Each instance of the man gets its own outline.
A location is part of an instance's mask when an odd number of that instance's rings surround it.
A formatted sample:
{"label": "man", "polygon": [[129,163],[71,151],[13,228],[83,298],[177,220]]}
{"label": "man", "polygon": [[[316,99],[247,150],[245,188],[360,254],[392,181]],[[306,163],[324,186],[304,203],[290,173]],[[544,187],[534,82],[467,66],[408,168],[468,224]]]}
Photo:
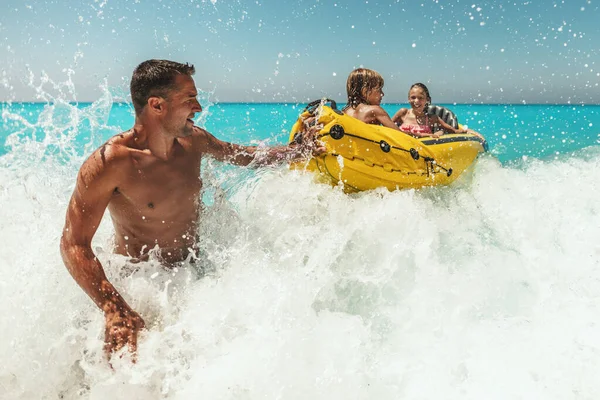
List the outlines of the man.
{"label": "man", "polygon": [[194,126],[193,117],[202,110],[197,98],[197,91],[192,76],[195,71],[194,66],[165,60],[149,60],[140,64],[134,71],[131,82],[131,94],[136,116],[133,128],[111,138],[86,160],[79,171],[75,188],[68,207],[60,248],[64,263],[75,280],[105,314],[105,352],[109,355],[127,345],[135,354],[138,333],[144,326],[144,320],[127,303],[107,278],[101,264],[92,251],[91,242],[107,206],[110,213],[115,231],[116,253],[139,259],[146,257],[148,249],[159,248],[161,257],[167,265],[184,260],[195,243],[199,214],[200,170],[201,160],[204,155],[238,165],[279,163],[304,157],[306,150],[319,154],[324,149],[314,146],[314,140],[304,140],[305,145],[276,147],[261,149],[222,142],[204,130]]}

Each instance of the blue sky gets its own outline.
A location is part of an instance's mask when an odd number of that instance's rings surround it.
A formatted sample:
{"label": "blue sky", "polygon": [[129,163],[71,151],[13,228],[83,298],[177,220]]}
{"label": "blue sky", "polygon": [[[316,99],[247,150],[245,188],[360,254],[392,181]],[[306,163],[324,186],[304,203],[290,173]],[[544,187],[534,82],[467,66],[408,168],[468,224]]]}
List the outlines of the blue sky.
{"label": "blue sky", "polygon": [[483,103],[600,103],[600,28],[600,0],[463,1],[423,0],[376,1],[282,0],[229,1],[221,0],[82,0],[78,2],[26,0],[3,0],[3,12],[0,16],[1,58],[0,101],[40,100],[35,93],[46,93],[69,100],[90,101],[99,98],[105,85],[114,93],[127,93],[130,74],[137,64],[148,58],[165,58],[193,63],[197,70],[195,78],[199,89],[212,92],[213,101],[303,102],[325,96],[344,102],[346,77],[352,69],[362,66],[380,71],[386,81],[384,102],[405,102],[409,85],[420,80],[429,86],[434,102]]}

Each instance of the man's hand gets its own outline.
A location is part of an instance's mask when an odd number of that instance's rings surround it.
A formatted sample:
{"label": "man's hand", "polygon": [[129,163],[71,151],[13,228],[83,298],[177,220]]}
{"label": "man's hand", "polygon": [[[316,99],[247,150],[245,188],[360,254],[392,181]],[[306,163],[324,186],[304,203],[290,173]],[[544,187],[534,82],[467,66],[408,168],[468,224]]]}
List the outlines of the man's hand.
{"label": "man's hand", "polygon": [[307,130],[311,127],[315,126],[317,123],[318,122],[316,116],[307,116],[301,115],[300,118],[302,122],[304,128],[302,129],[303,131]]}
{"label": "man's hand", "polygon": [[109,360],[112,353],[118,351],[122,348],[127,345],[130,351],[133,355],[133,360],[135,363],[136,357],[138,332],[145,327],[145,323],[138,313],[130,309],[123,309],[115,306],[105,312],[105,341],[104,350]]}
{"label": "man's hand", "polygon": [[323,128],[322,124],[314,124],[310,126],[305,125],[305,131],[301,132],[302,136],[302,140],[301,142],[303,147],[310,151],[313,157],[319,156],[325,153],[327,150],[323,143],[318,139],[318,135],[319,131]]}
{"label": "man's hand", "polygon": [[302,126],[297,135],[295,140],[304,156],[305,157],[310,154],[313,157],[317,157],[323,154],[327,151],[323,143],[318,140],[318,135],[321,129],[323,129],[323,124],[319,124],[317,119],[315,116],[301,115]]}

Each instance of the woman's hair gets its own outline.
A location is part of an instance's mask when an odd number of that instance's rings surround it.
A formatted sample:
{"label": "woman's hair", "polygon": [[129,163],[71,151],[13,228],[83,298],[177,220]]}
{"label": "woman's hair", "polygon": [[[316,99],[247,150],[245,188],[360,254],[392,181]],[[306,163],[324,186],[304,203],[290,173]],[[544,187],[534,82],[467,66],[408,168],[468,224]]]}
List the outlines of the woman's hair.
{"label": "woman's hair", "polygon": [[376,71],[364,68],[358,68],[351,72],[348,77],[346,86],[347,90],[348,101],[345,108],[356,108],[361,103],[367,103],[364,93],[365,94],[372,90],[384,87],[384,81],[381,75]]}
{"label": "woman's hair", "polygon": [[413,88],[417,87],[421,89],[422,89],[426,96],[426,98],[429,104],[431,103],[431,97],[428,89],[426,85],[422,83],[418,82],[416,83],[414,83],[409,89],[409,95],[410,97],[410,92]]}

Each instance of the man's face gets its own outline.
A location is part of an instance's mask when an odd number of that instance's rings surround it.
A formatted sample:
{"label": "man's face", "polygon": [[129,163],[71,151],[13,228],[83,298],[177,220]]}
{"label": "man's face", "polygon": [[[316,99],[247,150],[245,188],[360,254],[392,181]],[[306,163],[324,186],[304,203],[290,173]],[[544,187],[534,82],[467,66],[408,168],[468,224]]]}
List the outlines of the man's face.
{"label": "man's face", "polygon": [[190,136],[193,132],[194,120],[195,114],[201,112],[202,108],[197,99],[197,91],[194,81],[190,76],[184,75],[178,75],[175,80],[175,88],[170,91],[166,100],[167,112],[164,118],[164,127],[168,133],[176,137],[185,137]]}

